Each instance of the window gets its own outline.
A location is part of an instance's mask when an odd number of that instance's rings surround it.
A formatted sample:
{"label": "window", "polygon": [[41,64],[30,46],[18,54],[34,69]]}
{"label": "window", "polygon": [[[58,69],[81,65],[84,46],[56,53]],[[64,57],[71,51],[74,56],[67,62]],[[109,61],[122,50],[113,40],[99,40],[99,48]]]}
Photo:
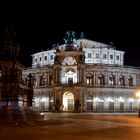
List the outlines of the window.
{"label": "window", "polygon": [[53,59],[53,55],[51,55],[50,57],[51,61]]}
{"label": "window", "polygon": [[128,104],[129,111],[132,111],[133,105],[132,101],[131,103],[130,101]]}
{"label": "window", "polygon": [[73,85],[73,78],[68,78],[68,85]]}
{"label": "window", "polygon": [[109,102],[109,111],[114,111],[114,102]]}
{"label": "window", "polygon": [[111,53],[110,58],[111,59],[113,59],[113,55]]}
{"label": "window", "polygon": [[125,86],[125,79],[123,75],[120,75],[119,80],[119,85],[121,86]]}
{"label": "window", "polygon": [[112,74],[110,74],[109,77],[109,84],[111,85],[115,85],[115,76]]}
{"label": "window", "polygon": [[123,113],[124,109],[124,102],[120,102],[120,111],[122,111]]}
{"label": "window", "polygon": [[87,111],[92,111],[93,109],[93,104],[92,100],[93,100],[91,95],[90,95],[88,96],[87,97]]}
{"label": "window", "polygon": [[47,56],[45,56],[45,60],[47,60]]}
{"label": "window", "polygon": [[90,74],[89,73],[86,77],[87,85],[92,85],[93,81],[93,76]]}
{"label": "window", "polygon": [[105,54],[103,54],[103,59],[106,59],[107,57],[107,55]]}
{"label": "window", "polygon": [[116,58],[116,60],[119,60],[119,55],[117,55]]}
{"label": "window", "polygon": [[129,76],[128,79],[128,84],[129,86],[133,86],[133,80],[132,76]]}
{"label": "window", "polygon": [[99,58],[99,53],[96,53],[96,58]]}
{"label": "window", "polygon": [[41,62],[41,58],[40,56],[40,60]]}
{"label": "window", "polygon": [[98,74],[98,81],[99,85],[105,85],[105,78],[103,74]]}
{"label": "window", "polygon": [[33,86],[37,86],[37,79],[34,75],[33,78]]}
{"label": "window", "polygon": [[91,58],[91,53],[88,53],[88,58]]}
{"label": "window", "polygon": [[37,58],[35,58],[35,62],[37,62]]}

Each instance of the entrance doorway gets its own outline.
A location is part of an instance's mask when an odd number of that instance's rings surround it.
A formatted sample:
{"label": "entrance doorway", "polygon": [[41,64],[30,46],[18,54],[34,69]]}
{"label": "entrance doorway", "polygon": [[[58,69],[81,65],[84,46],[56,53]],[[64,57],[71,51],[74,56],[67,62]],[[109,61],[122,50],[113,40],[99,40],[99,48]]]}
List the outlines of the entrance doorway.
{"label": "entrance doorway", "polygon": [[40,104],[41,102],[41,111],[48,111],[49,109],[49,98],[48,97],[44,97],[42,98]]}
{"label": "entrance doorway", "polygon": [[73,111],[74,109],[74,95],[70,92],[65,92],[63,95],[63,111]]}

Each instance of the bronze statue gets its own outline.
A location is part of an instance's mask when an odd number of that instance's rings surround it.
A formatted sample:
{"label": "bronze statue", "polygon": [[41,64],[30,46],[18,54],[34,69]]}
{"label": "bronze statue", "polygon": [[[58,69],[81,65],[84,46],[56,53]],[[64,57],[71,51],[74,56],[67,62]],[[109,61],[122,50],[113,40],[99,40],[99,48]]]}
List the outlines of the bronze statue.
{"label": "bronze statue", "polygon": [[17,40],[16,38],[16,34],[13,29],[13,26],[8,24],[7,24],[4,29],[4,38],[5,38],[4,42],[4,46],[2,51],[2,55],[5,57],[11,57],[16,59],[17,58],[19,54],[20,44]]}

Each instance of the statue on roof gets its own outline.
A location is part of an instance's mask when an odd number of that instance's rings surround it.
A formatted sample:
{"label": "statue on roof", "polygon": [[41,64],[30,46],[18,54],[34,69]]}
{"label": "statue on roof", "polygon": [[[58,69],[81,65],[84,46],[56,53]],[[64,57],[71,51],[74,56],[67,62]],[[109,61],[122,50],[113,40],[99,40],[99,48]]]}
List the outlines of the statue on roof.
{"label": "statue on roof", "polygon": [[73,31],[67,31],[66,33],[66,37],[64,38],[65,44],[75,44],[76,42],[75,32]]}

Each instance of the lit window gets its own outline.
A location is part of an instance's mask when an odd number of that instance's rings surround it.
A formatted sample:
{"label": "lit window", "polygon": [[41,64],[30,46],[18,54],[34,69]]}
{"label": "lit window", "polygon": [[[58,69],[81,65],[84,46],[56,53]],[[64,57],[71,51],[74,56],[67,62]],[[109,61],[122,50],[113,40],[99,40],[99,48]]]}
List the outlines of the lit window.
{"label": "lit window", "polygon": [[111,85],[115,85],[115,76],[112,74],[110,74],[109,77],[109,84]]}
{"label": "lit window", "polygon": [[110,55],[110,59],[113,59],[113,55]]}
{"label": "lit window", "polygon": [[35,58],[35,62],[37,62],[37,58]]}
{"label": "lit window", "polygon": [[93,81],[93,76],[90,74],[89,73],[86,77],[87,85],[92,85]]}
{"label": "lit window", "polygon": [[103,54],[103,59],[106,59],[107,57],[107,55],[105,54]]}
{"label": "lit window", "polygon": [[119,55],[118,56],[117,54],[116,59],[119,60]]}
{"label": "lit window", "polygon": [[119,84],[120,86],[124,86],[125,84],[125,79],[123,75],[120,75],[119,80]]}
{"label": "lit window", "polygon": [[51,55],[50,57],[51,61],[53,59],[53,55]]}
{"label": "lit window", "polygon": [[96,53],[96,58],[99,58],[99,53]]}
{"label": "lit window", "polygon": [[129,76],[128,79],[128,84],[129,86],[133,86],[133,80],[132,76]]}
{"label": "lit window", "polygon": [[105,83],[105,78],[103,74],[98,74],[99,85],[104,85]]}
{"label": "lit window", "polygon": [[88,58],[91,58],[91,53],[88,53]]}

